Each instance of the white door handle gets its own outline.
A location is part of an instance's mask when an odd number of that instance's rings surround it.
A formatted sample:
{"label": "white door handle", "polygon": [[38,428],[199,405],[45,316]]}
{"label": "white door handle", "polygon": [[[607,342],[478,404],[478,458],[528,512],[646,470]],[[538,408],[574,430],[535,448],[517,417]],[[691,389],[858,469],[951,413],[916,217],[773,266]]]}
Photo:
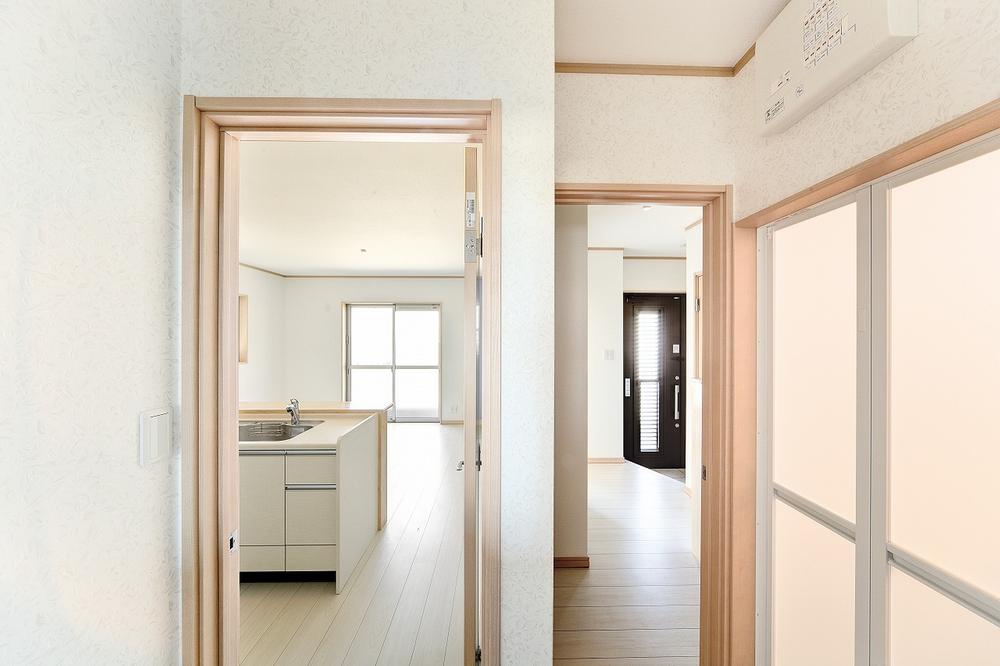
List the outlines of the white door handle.
{"label": "white door handle", "polygon": [[631,378],[624,378],[624,397],[631,397]]}

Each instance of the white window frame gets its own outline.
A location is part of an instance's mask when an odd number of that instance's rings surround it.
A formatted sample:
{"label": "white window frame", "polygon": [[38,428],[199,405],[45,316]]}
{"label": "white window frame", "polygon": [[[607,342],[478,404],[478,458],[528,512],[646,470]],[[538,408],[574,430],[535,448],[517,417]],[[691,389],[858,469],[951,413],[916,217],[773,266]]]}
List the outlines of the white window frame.
{"label": "white window frame", "polygon": [[[389,370],[391,375],[391,389],[393,405],[389,415],[389,421],[404,423],[439,423],[441,419],[443,371],[443,320],[441,303],[396,303],[374,302],[345,303],[344,348],[344,391],[346,400],[351,401],[351,372],[357,369],[378,369]],[[438,333],[438,365],[400,365],[396,363],[396,314],[397,310],[432,310],[438,313],[439,326]],[[351,364],[351,315],[353,308],[372,308],[391,308],[392,312],[391,365]],[[438,375],[437,387],[438,399],[437,415],[429,417],[398,417],[395,404],[396,388],[396,370],[427,370],[437,370]]]}
{"label": "white window frame", "polygon": [[[1000,148],[1000,131],[987,136],[951,150],[758,229],[757,250],[758,383],[756,593],[756,663],[761,666],[773,665],[773,505],[778,500],[854,543],[856,559],[855,620],[855,666],[880,666],[889,662],[888,578],[892,566],[1000,628],[1000,599],[888,541],[888,380],[889,194],[892,189]],[[856,525],[774,482],[772,460],[772,318],[773,236],[775,231],[813,218],[855,201],[857,205],[857,317],[857,469]]]}

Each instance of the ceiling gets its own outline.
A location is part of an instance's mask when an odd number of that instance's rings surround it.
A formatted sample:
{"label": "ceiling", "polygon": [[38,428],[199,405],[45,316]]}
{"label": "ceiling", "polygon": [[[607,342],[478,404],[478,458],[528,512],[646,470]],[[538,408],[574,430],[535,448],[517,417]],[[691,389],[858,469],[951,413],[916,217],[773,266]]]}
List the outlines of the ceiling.
{"label": "ceiling", "polygon": [[681,206],[657,205],[646,207],[638,205],[590,205],[588,209],[588,246],[593,247],[624,247],[624,256],[655,256],[678,257],[685,256],[685,228],[702,218],[702,208],[697,206]]}
{"label": "ceiling", "polygon": [[689,65],[731,67],[736,63],[786,4],[786,0],[555,0],[556,62],[632,64]]}
{"label": "ceiling", "polygon": [[463,271],[464,145],[443,143],[313,142],[246,141],[240,145],[240,262],[286,275],[461,275]]}

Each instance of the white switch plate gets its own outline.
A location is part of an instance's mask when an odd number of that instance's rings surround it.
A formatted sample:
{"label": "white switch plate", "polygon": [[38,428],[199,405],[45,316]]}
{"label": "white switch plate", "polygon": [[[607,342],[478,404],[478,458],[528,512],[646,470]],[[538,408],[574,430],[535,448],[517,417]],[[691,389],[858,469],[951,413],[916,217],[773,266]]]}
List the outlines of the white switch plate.
{"label": "white switch plate", "polygon": [[144,466],[156,462],[165,457],[170,448],[170,413],[167,408],[143,411],[140,415],[140,432],[139,465]]}

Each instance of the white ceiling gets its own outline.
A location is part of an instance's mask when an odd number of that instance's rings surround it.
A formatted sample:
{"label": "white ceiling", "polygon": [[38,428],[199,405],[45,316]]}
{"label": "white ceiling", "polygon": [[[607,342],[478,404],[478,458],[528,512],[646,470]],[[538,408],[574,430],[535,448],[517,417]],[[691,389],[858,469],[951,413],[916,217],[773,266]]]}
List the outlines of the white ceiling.
{"label": "white ceiling", "polygon": [[286,275],[460,275],[463,271],[464,148],[461,144],[404,143],[294,142],[247,141],[240,145],[240,262]]}
{"label": "white ceiling", "polygon": [[556,61],[627,64],[695,65],[732,67],[786,4],[789,0],[555,0]]}
{"label": "white ceiling", "polygon": [[637,205],[593,205],[588,207],[588,244],[592,247],[624,247],[624,256],[665,256],[674,257],[685,256],[685,227],[702,218],[702,208],[695,206],[679,206],[655,205],[647,208]]}

